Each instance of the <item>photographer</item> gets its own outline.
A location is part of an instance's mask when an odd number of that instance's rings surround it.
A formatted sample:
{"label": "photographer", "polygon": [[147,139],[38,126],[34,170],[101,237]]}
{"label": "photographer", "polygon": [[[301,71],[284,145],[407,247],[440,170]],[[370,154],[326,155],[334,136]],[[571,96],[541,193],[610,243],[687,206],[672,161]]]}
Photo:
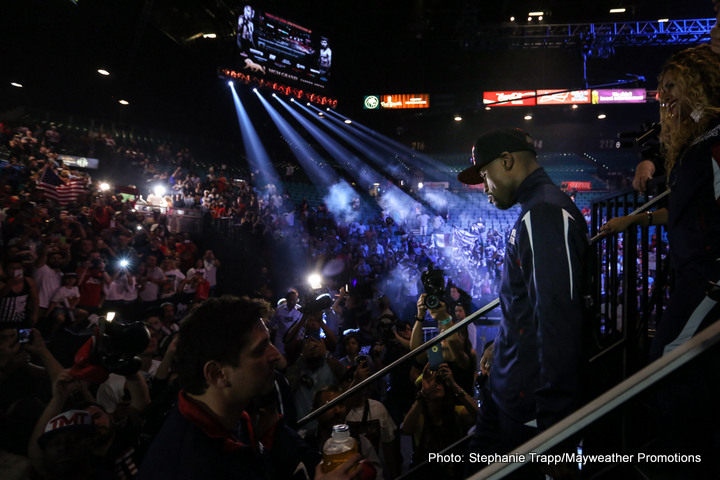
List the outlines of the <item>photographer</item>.
{"label": "photographer", "polygon": [[80,292],[80,299],[77,306],[87,311],[91,314],[98,313],[103,300],[103,285],[109,285],[112,281],[111,277],[107,274],[105,264],[102,260],[99,250],[92,250],[89,255],[89,259],[82,264],[77,270],[78,282],[77,284]]}
{"label": "photographer", "polygon": [[[405,417],[400,428],[401,433],[413,436],[413,456],[410,468],[427,460],[429,453],[438,453],[466,435],[469,428],[473,425],[478,408],[475,400],[455,382],[452,372],[447,364],[441,364],[437,372],[432,372],[427,363],[423,370],[421,387],[411,408]],[[443,469],[437,473],[458,475],[457,465],[449,463],[437,468]]]}
{"label": "photographer", "polygon": [[[465,391],[472,395],[475,364],[475,360],[472,356],[472,350],[466,335],[457,332],[441,342],[444,360],[450,367],[455,377]],[[433,320],[437,321],[439,334],[455,325],[444,301],[440,300],[435,308],[428,308],[426,301],[428,294],[424,293],[419,296],[417,304],[417,314],[416,321],[413,327],[410,345],[412,350],[418,347],[423,343],[423,322],[428,310]],[[428,359],[428,352],[422,352],[416,358],[416,371],[419,372]]]}
{"label": "photographer", "polygon": [[302,342],[305,338],[310,337],[323,342],[328,352],[334,352],[338,342],[337,337],[328,327],[323,319],[323,310],[310,313],[304,313],[300,319],[294,323],[286,333],[283,340],[287,357],[291,362],[299,355]]}

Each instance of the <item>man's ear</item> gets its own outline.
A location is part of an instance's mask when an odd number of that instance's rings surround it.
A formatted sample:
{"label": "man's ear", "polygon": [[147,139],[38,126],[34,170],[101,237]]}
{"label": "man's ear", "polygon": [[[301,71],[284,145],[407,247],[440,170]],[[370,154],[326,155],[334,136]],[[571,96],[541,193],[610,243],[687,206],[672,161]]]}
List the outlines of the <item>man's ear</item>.
{"label": "man's ear", "polygon": [[224,388],[229,386],[229,380],[226,375],[221,364],[213,360],[208,362],[204,365],[203,372],[206,381],[209,386],[213,386],[217,388]]}
{"label": "man's ear", "polygon": [[508,171],[512,170],[515,161],[514,157],[511,153],[507,152],[503,152],[502,155],[503,157],[502,164],[505,170]]}

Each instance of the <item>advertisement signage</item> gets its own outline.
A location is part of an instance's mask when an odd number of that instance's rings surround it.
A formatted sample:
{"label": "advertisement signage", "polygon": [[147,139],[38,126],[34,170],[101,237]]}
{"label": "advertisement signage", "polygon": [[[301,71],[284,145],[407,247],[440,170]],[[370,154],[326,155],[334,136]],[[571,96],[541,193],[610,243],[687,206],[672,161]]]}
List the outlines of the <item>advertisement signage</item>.
{"label": "advertisement signage", "polygon": [[592,189],[590,181],[564,181],[560,183],[563,190],[589,191]]}
{"label": "advertisement signage", "polygon": [[646,103],[646,89],[642,88],[631,89],[623,88],[616,88],[612,89],[598,89],[592,91],[592,104],[641,103]]}
{"label": "advertisement signage", "polygon": [[591,103],[591,94],[590,90],[578,90],[574,91],[560,90],[537,90],[537,105],[553,105],[576,104],[587,104]]}
{"label": "advertisement signage", "polygon": [[495,92],[483,92],[483,102],[485,105],[496,106],[531,106],[536,105],[535,91],[499,91]]}
{"label": "advertisement signage", "polygon": [[364,109],[406,109],[429,108],[429,94],[385,94],[381,95],[369,95],[364,97],[363,106]]}

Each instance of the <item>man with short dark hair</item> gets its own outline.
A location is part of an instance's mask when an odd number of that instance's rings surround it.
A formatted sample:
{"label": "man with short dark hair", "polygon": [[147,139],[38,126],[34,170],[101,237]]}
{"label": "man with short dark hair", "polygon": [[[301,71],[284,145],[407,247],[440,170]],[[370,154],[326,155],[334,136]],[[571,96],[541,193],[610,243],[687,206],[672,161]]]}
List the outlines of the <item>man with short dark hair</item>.
{"label": "man with short dark hair", "polygon": [[[272,391],[274,384],[274,365],[280,358],[280,354],[270,341],[268,330],[261,319],[265,308],[261,300],[225,296],[209,299],[193,309],[183,321],[180,331],[176,354],[181,390],[178,403],[169,416],[148,452],[137,479],[193,479],[204,478],[275,479],[272,463],[266,451],[256,438],[247,410],[253,400]],[[332,478],[349,478],[346,473],[359,458],[354,458],[354,462],[346,462]]]}
{"label": "man with short dark hair", "polygon": [[[457,178],[464,184],[483,184],[489,201],[504,211],[519,203],[521,211],[507,242],[502,275],[500,299],[503,316],[492,350],[488,349],[482,361],[492,363],[487,390],[479,413],[476,431],[469,447],[470,452],[505,454],[574,411],[579,406],[582,362],[581,341],[583,306],[583,258],[588,247],[587,228],[583,216],[569,197],[558,188],[537,162],[537,155],[530,136],[522,130],[505,128],[489,131],[478,139],[473,149],[473,165],[460,173]],[[544,478],[540,471],[523,472],[522,478]],[[482,466],[476,463],[467,473]]]}

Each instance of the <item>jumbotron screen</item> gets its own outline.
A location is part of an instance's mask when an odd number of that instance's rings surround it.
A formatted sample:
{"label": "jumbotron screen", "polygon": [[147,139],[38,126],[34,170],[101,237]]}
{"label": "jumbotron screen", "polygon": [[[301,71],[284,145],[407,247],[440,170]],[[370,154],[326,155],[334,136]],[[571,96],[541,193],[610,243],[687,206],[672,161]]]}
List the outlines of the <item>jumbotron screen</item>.
{"label": "jumbotron screen", "polygon": [[300,25],[272,13],[257,9],[251,4],[245,4],[237,20],[237,34],[236,38],[240,59],[237,69],[242,73],[261,78],[275,77],[279,81],[295,83],[307,88],[313,88],[322,91],[328,88],[331,79],[333,59],[332,44],[329,38],[305,26]]}

